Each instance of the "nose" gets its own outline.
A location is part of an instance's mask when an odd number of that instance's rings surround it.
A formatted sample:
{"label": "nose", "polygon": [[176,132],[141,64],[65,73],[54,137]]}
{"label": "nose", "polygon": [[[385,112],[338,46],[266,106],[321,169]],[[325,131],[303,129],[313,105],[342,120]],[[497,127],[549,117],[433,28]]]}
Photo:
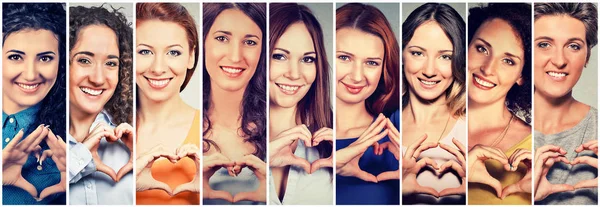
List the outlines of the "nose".
{"label": "nose", "polygon": [[240,62],[242,58],[241,56],[242,51],[241,44],[230,44],[232,45],[230,49],[231,53],[230,51],[229,59],[234,63]]}
{"label": "nose", "polygon": [[436,73],[437,69],[435,63],[435,58],[429,58],[429,59],[426,63],[424,70],[422,70],[422,74],[427,78],[432,78],[436,76]]}
{"label": "nose", "polygon": [[480,67],[480,71],[484,74],[482,75],[489,76],[495,74],[497,61],[495,61],[490,57],[486,57],[486,59],[485,59]]}
{"label": "nose", "polygon": [[364,74],[364,68],[362,64],[358,61],[355,61],[354,65],[353,63],[352,65],[350,77],[352,81],[356,82],[360,82],[363,80]]}
{"label": "nose", "polygon": [[167,66],[164,65],[165,61],[164,62],[164,57],[159,55],[156,55],[150,70],[150,72],[157,75],[161,75],[167,72],[166,71]]}
{"label": "nose", "polygon": [[105,80],[103,64],[96,64],[92,72],[89,76],[89,81],[93,84],[97,86],[102,85],[104,84]]}
{"label": "nose", "polygon": [[558,69],[564,69],[568,63],[566,57],[565,59],[564,49],[561,47],[559,47],[555,53],[554,53],[552,58],[551,59],[551,63]]}
{"label": "nose", "polygon": [[290,62],[288,65],[288,69],[287,73],[284,74],[284,78],[285,77],[291,80],[296,80],[300,78],[299,63],[294,61],[290,61]]}
{"label": "nose", "polygon": [[38,71],[36,70],[35,61],[28,61],[26,65],[25,72],[24,70],[23,76],[26,81],[31,81],[29,82],[35,81],[36,77],[37,75],[38,77]]}

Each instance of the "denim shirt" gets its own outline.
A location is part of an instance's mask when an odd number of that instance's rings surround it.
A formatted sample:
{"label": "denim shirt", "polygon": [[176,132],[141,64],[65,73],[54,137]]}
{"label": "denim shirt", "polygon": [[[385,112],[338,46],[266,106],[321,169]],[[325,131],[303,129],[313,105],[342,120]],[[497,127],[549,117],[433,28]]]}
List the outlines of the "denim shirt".
{"label": "denim shirt", "polygon": [[[56,184],[60,182],[60,173],[52,159],[45,159],[41,166],[36,162],[37,159],[32,152],[29,156],[26,162],[23,166],[21,174],[28,181],[35,186],[39,195],[43,189]],[[40,109],[40,104],[38,104],[11,115],[6,114],[3,110],[2,117],[3,150],[7,145],[22,128],[26,132],[38,126],[31,126],[35,122],[36,116]],[[2,205],[20,205],[43,204],[65,204],[65,193],[60,193],[51,195],[39,202],[34,199],[29,193],[22,189],[10,185],[4,186],[3,184],[2,191]],[[40,144],[43,150],[49,149],[43,140]],[[24,139],[29,134],[25,134],[22,139]]]}

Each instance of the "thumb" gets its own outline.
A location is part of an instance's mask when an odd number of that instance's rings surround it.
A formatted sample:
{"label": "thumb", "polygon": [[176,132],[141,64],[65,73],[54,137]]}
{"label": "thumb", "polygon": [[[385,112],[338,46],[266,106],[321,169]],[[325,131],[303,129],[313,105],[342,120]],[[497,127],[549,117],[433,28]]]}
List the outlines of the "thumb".
{"label": "thumb", "polygon": [[221,199],[225,200],[229,202],[233,202],[234,198],[233,197],[229,192],[223,191],[218,191],[212,190],[210,191],[205,191],[206,195],[207,193],[206,198],[209,199]]}
{"label": "thumb", "polygon": [[523,192],[523,191],[520,187],[519,183],[514,183],[504,188],[501,195],[501,199],[503,199],[512,194],[516,193]]}
{"label": "thumb", "polygon": [[121,178],[127,174],[131,171],[133,170],[133,163],[129,162],[127,164],[120,169],[119,170],[116,175],[116,182],[119,182]]}
{"label": "thumb", "polygon": [[307,173],[311,173],[311,164],[305,159],[300,158],[294,155],[292,161],[291,159],[291,164],[295,166],[297,166],[303,168]]}
{"label": "thumb", "polygon": [[362,170],[358,169],[354,176],[358,178],[368,182],[372,182],[377,183],[377,177],[369,173]]}
{"label": "thumb", "polygon": [[332,167],[333,165],[332,160],[328,158],[326,159],[319,159],[313,162],[311,165],[310,173],[314,173],[316,171],[321,168],[328,167]]}
{"label": "thumb", "polygon": [[233,197],[233,203],[237,203],[237,202],[246,200],[249,201],[254,201],[261,200],[261,198],[258,198],[259,194],[258,196],[256,192],[241,192],[237,194]]}
{"label": "thumb", "polygon": [[170,195],[171,196],[173,196],[174,195],[172,190],[166,183],[154,180],[154,185],[149,188],[152,189],[159,189],[164,191]]}
{"label": "thumb", "polygon": [[176,195],[180,193],[185,191],[189,191],[193,192],[194,187],[193,184],[193,183],[186,183],[178,186],[174,189],[172,194],[175,195]]}
{"label": "thumb", "polygon": [[[400,178],[400,173],[397,169],[396,171],[390,171],[384,172],[376,176],[378,181],[393,180],[399,180]],[[437,190],[436,193],[437,195]]]}
{"label": "thumb", "polygon": [[40,198],[35,200],[40,201],[42,200],[48,196],[52,195],[52,194],[64,192],[64,188],[60,185],[63,185],[59,183],[59,184],[54,185],[46,188],[40,193]]}
{"label": "thumb", "polygon": [[13,185],[24,190],[28,192],[32,197],[36,198],[38,195],[36,188],[30,183],[22,177],[20,177]]}
{"label": "thumb", "polygon": [[116,182],[117,180],[117,176],[113,169],[101,162],[95,162],[97,171],[105,173],[107,175]]}
{"label": "thumb", "polygon": [[496,179],[490,176],[486,180],[485,178],[483,184],[486,184],[493,188],[496,192],[498,198],[500,198],[502,195],[502,186],[500,182]]}
{"label": "thumb", "polygon": [[566,184],[552,184],[551,189],[549,194],[552,194],[560,192],[573,191],[574,189],[574,187],[570,185]]}

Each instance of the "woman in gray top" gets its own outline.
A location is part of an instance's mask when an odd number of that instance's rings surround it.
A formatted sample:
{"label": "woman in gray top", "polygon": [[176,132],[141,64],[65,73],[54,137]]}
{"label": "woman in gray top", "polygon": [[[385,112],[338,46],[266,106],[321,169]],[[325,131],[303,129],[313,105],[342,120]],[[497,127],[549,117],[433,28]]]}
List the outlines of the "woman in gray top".
{"label": "woman in gray top", "polygon": [[572,89],[578,81],[591,56],[591,48],[597,44],[597,10],[595,5],[591,3],[540,3],[535,5],[534,46],[534,75],[535,87],[534,100],[535,118],[534,124],[535,148],[534,169],[535,204],[592,204],[597,205],[598,182],[597,178],[598,152],[597,129],[597,112],[595,108],[578,101],[572,96]]}

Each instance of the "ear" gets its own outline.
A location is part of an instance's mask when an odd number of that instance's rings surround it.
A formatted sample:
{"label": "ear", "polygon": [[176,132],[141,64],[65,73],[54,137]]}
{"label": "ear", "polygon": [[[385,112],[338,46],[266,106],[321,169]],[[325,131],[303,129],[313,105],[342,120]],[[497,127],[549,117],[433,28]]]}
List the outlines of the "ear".
{"label": "ear", "polygon": [[188,67],[187,65],[188,70],[190,70],[194,67],[194,63],[196,58],[195,57],[195,47],[191,49],[191,53],[188,61]]}
{"label": "ear", "polygon": [[516,85],[522,86],[523,85],[525,80],[522,78],[522,76],[518,78],[516,82],[518,84]]}

